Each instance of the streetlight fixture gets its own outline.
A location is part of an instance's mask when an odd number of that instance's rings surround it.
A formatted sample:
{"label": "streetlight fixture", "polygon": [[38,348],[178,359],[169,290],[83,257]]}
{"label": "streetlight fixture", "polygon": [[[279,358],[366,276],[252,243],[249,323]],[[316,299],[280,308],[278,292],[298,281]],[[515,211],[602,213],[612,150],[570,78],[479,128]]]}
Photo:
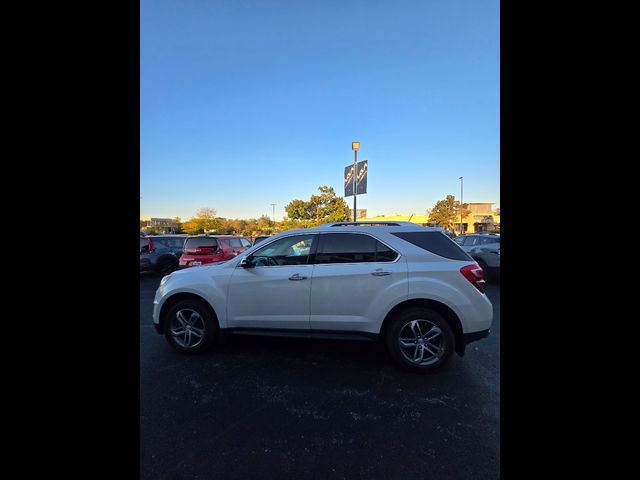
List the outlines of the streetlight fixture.
{"label": "streetlight fixture", "polygon": [[352,143],[352,149],[354,152],[354,158],[353,181],[353,195],[354,193],[353,221],[356,222],[357,218],[357,212],[356,207],[357,203],[356,200],[357,194],[356,190],[357,184],[356,185],[357,163],[357,153],[360,147],[360,142],[356,141]]}
{"label": "streetlight fixture", "polygon": [[460,235],[464,234],[463,233],[462,220],[462,216],[463,192],[463,178],[462,176],[458,178],[461,182],[461,189],[460,206],[459,204],[460,212]]}
{"label": "streetlight fixture", "polygon": [[271,204],[273,211],[273,219],[274,223],[276,221],[275,218],[275,205],[277,205],[273,203]]}

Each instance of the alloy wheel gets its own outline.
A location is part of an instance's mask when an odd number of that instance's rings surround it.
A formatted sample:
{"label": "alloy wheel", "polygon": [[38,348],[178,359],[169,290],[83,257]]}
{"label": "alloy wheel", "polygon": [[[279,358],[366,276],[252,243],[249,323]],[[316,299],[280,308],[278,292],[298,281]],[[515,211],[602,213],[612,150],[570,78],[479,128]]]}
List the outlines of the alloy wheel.
{"label": "alloy wheel", "polygon": [[204,340],[205,324],[203,317],[195,310],[188,308],[184,308],[177,311],[175,317],[171,320],[170,331],[173,338],[178,345],[184,348],[195,348]]}
{"label": "alloy wheel", "polygon": [[442,330],[434,323],[428,320],[422,319],[415,319],[407,322],[400,330],[398,337],[398,343],[401,352],[405,359],[414,364],[422,366],[432,365],[438,362],[446,353],[446,339]]}

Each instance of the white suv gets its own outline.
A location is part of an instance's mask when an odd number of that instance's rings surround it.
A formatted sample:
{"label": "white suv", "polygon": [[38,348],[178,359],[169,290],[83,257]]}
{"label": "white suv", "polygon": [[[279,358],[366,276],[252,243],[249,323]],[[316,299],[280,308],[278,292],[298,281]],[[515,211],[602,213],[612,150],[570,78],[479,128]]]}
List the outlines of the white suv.
{"label": "white suv", "polygon": [[360,222],[339,222],[308,229],[288,231],[262,241],[231,260],[221,263],[177,271],[163,278],[154,298],[153,320],[157,331],[165,336],[173,347],[184,353],[200,353],[217,342],[220,332],[334,338],[382,338],[394,360],[409,370],[423,372],[435,370],[445,364],[455,350],[462,357],[467,343],[488,336],[493,316],[492,305],[484,293],[483,271],[460,247],[438,229],[418,226],[407,222],[370,223]]}

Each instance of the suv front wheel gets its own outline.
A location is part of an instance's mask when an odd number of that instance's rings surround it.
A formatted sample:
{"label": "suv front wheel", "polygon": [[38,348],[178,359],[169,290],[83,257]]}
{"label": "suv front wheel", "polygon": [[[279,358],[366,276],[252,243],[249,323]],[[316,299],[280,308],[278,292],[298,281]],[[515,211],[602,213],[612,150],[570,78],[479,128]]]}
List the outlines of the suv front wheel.
{"label": "suv front wheel", "polygon": [[414,372],[425,373],[435,371],[442,367],[449,359],[454,349],[454,335],[448,322],[438,312],[425,308],[411,308],[402,311],[393,318],[387,330],[386,339],[387,348],[396,362],[405,369]]}
{"label": "suv front wheel", "polygon": [[165,337],[172,346],[180,352],[197,354],[205,351],[214,343],[217,333],[217,323],[210,310],[202,301],[195,299],[187,299],[178,302],[169,309],[164,320]]}

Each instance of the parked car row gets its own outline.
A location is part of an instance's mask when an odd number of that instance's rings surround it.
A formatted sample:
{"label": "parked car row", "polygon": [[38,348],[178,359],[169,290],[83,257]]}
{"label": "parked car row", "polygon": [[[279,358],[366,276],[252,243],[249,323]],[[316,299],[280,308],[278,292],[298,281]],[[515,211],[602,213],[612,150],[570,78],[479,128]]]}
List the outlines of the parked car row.
{"label": "parked car row", "polygon": [[195,236],[183,235],[153,235],[153,236],[140,236],[140,272],[151,271],[161,275],[166,275],[178,269],[225,261],[235,257],[253,244],[246,238],[241,236],[225,235],[212,236],[208,235]]}
{"label": "parked car row", "polygon": [[459,236],[453,239],[458,245],[474,259],[483,270],[487,281],[493,280],[499,277],[500,271],[500,235],[491,233],[482,233],[480,234],[469,234]]}

